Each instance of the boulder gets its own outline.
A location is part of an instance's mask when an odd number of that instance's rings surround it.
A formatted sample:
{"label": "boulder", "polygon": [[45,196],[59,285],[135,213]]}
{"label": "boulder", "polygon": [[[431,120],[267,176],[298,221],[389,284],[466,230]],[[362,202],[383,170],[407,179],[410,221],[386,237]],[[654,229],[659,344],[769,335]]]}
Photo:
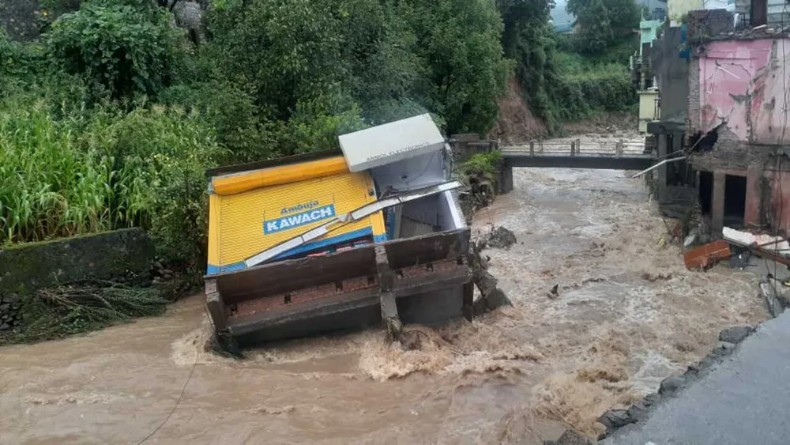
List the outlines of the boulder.
{"label": "boulder", "polygon": [[722,330],[719,335],[719,340],[722,342],[726,342],[736,344],[740,342],[753,332],[754,332],[754,328],[750,326],[735,326],[737,327],[732,327]]}
{"label": "boulder", "polygon": [[558,440],[553,442],[556,445],[590,445],[593,443],[587,437],[576,431],[568,429],[570,430],[566,430]]}
{"label": "boulder", "polygon": [[627,411],[628,416],[636,421],[640,421],[646,418],[648,414],[648,409],[651,403],[640,400],[633,404]]}
{"label": "boulder", "polygon": [[656,405],[661,399],[661,395],[657,393],[651,393],[644,397],[644,401],[650,406]]}
{"label": "boulder", "polygon": [[667,378],[666,378],[660,383],[659,392],[660,395],[670,394],[676,391],[680,388],[685,384],[685,378],[678,376],[672,376]]}
{"label": "boulder", "polygon": [[502,249],[506,249],[508,248],[517,242],[515,234],[510,230],[500,226],[493,229],[486,236],[485,242],[488,247]]}
{"label": "boulder", "polygon": [[609,430],[616,429],[637,421],[636,419],[631,418],[626,410],[618,409],[610,410],[603,414],[597,421],[605,426]]}

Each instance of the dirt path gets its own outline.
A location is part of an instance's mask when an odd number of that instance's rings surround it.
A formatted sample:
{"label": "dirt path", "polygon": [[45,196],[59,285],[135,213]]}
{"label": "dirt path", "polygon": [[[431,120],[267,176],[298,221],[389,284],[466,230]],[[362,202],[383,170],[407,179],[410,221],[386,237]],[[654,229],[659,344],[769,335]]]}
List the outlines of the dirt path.
{"label": "dirt path", "polygon": [[[175,304],[164,317],[146,319],[80,337],[41,344],[0,348],[0,443],[139,443],[168,417],[191,374],[176,411],[147,443],[540,443],[561,433],[561,422],[594,435],[596,416],[612,406],[655,389],[660,379],[703,357],[715,342],[717,332],[725,326],[756,322],[766,318],[751,275],[718,268],[703,274],[685,272],[678,249],[657,245],[665,227],[648,202],[642,183],[611,171],[515,170],[515,190],[476,216],[475,230],[484,230],[492,222],[514,230],[520,242],[509,250],[490,250],[492,269],[515,304],[470,323],[458,321],[437,329],[409,325],[424,332],[423,351],[403,352],[386,344],[381,330],[296,341],[251,352],[249,359],[240,362],[216,357],[201,349],[208,330],[199,296]],[[558,283],[559,298],[549,299],[546,291]]]}

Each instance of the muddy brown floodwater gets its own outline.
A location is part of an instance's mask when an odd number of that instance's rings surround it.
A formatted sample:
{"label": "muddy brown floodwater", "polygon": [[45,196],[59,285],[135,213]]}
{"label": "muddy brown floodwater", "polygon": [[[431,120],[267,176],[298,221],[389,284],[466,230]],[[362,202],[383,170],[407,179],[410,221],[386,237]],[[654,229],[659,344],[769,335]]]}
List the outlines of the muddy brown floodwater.
{"label": "muddy brown floodwater", "polygon": [[[491,223],[512,229],[520,241],[509,250],[488,250],[492,269],[515,304],[469,323],[461,320],[440,328],[407,326],[422,333],[422,350],[405,352],[386,344],[381,330],[294,341],[253,351],[244,362],[217,357],[202,350],[209,331],[199,295],[174,304],[163,317],[144,319],[84,336],[44,343],[0,348],[0,443],[139,443],[165,420],[184,390],[177,410],[147,443],[378,443],[536,443],[557,437],[566,425],[591,435],[601,432],[594,419],[604,411],[655,390],[661,379],[700,359],[715,345],[718,331],[730,325],[759,322],[768,317],[756,292],[756,278],[721,266],[703,274],[685,271],[679,249],[659,242],[666,230],[641,181],[628,179],[623,172],[607,171],[516,169],[514,191],[477,215],[474,230],[485,231]],[[548,290],[557,283],[560,296],[550,300]]]}

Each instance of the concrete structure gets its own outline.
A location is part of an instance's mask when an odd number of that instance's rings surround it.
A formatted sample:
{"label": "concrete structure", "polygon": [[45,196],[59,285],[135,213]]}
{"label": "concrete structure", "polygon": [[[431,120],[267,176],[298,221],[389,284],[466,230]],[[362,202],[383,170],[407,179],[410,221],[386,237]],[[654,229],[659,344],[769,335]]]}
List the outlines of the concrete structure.
{"label": "concrete structure", "polygon": [[700,197],[704,209],[710,212],[712,229],[717,232],[727,225],[778,230],[790,229],[790,195],[785,194],[790,166],[785,154],[790,145],[787,89],[790,59],[790,39],[786,36],[773,36],[749,34],[735,39],[707,42],[694,46],[689,79],[690,97],[687,134],[690,142],[699,146],[689,162],[696,171],[708,173],[700,176],[711,185],[701,185]]}
{"label": "concrete structure", "polygon": [[661,120],[648,124],[648,131],[656,141],[658,159],[687,154],[688,160],[660,167],[655,178],[659,204],[663,214],[684,219],[697,206],[715,235],[725,226],[763,230],[784,230],[790,227],[789,201],[784,197],[786,176],[790,166],[783,153],[790,147],[787,88],[790,60],[790,40],[786,29],[782,33],[766,28],[743,30],[735,27],[733,13],[720,9],[689,11],[687,28],[665,27],[662,38],[656,41],[653,58],[661,105]]}
{"label": "concrete structure", "polygon": [[704,9],[703,0],[668,0],[667,5],[667,16],[670,22],[670,25],[674,27],[680,26],[685,15],[690,11]]}
{"label": "concrete structure", "polygon": [[130,283],[151,285],[150,273],[155,253],[154,245],[142,229],[132,228],[96,234],[92,234],[45,242],[21,244],[0,249],[0,332],[14,327],[14,321],[21,321],[21,306],[23,302],[38,298],[35,294],[36,290],[84,280],[107,280],[122,279]]}
{"label": "concrete structure", "polygon": [[734,353],[713,366],[712,370],[697,381],[692,382],[675,396],[660,403],[644,422],[623,428],[601,443],[606,445],[685,444],[708,445],[738,445],[745,444],[782,445],[790,443],[790,421],[787,414],[790,410],[790,380],[786,378],[790,365],[790,312],[785,312],[777,318],[766,322],[753,334],[742,342]]}
{"label": "concrete structure", "polygon": [[660,29],[663,22],[662,20],[642,20],[639,25],[640,29],[640,51],[639,56],[645,56],[642,51],[645,45],[652,45],[653,41],[658,37],[658,30]]}
{"label": "concrete structure", "polygon": [[660,119],[660,113],[658,101],[658,92],[657,88],[652,87],[649,89],[638,92],[639,98],[639,115],[638,130],[641,134],[647,132],[648,123]]}
{"label": "concrete structure", "polygon": [[498,193],[509,193],[513,187],[513,178],[512,169],[517,167],[602,169],[641,170],[648,168],[656,161],[654,154],[647,150],[643,143],[621,141],[614,143],[596,143],[588,142],[584,144],[579,139],[572,141],[549,142],[533,141],[527,145],[517,146],[501,146],[502,160],[499,167],[498,178]]}

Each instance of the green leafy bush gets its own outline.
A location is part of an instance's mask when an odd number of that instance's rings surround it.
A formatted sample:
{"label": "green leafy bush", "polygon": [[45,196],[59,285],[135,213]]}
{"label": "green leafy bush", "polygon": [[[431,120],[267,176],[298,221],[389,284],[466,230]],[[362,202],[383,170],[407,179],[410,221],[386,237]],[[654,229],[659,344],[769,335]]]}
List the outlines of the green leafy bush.
{"label": "green leafy bush", "polygon": [[492,182],[495,181],[498,165],[502,158],[501,152],[499,150],[495,150],[485,153],[476,153],[460,166],[460,171],[469,176],[475,176],[484,178]]}
{"label": "green leafy bush", "polygon": [[17,109],[17,102],[6,102],[0,108],[0,173],[5,179],[0,185],[0,243],[35,241],[125,227],[138,226],[147,228],[172,258],[199,262],[205,241],[206,193],[204,169],[215,164],[226,153],[215,141],[213,130],[195,113],[155,106],[151,110],[139,109],[127,114],[111,109],[101,109],[85,115],[71,115],[72,119],[57,120],[41,103],[24,111]]}
{"label": "green leafy bush", "polygon": [[133,5],[96,1],[84,3],[78,11],[65,14],[53,23],[44,40],[48,52],[53,58],[61,63],[67,72],[85,75],[91,82],[93,87],[115,99],[139,93],[153,95],[171,78],[171,70],[178,47],[177,34],[170,25],[169,14],[163,10],[146,8]]}

